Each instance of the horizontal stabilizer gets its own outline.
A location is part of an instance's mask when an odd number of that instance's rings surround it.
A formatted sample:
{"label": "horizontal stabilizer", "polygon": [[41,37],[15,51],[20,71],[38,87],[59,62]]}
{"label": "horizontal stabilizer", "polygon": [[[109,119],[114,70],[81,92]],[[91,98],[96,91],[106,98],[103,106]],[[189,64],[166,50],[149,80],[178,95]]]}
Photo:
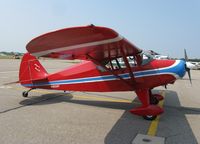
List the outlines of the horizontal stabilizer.
{"label": "horizontal stabilizer", "polygon": [[2,85],[9,85],[19,83],[19,81],[15,81],[13,82],[5,83]]}

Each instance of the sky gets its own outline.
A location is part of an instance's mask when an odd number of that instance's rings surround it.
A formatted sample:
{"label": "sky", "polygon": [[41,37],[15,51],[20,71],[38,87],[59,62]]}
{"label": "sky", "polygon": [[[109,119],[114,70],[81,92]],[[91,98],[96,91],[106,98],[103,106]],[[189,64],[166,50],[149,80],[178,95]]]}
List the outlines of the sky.
{"label": "sky", "polygon": [[5,51],[26,52],[26,44],[33,38],[45,33],[63,28],[75,26],[83,26],[91,24],[108,27],[113,29],[123,36],[138,47],[145,50],[153,50],[164,55],[180,58],[184,56],[184,49],[186,49],[189,58],[200,58],[200,0],[122,0],[47,0],[0,0],[0,51]]}

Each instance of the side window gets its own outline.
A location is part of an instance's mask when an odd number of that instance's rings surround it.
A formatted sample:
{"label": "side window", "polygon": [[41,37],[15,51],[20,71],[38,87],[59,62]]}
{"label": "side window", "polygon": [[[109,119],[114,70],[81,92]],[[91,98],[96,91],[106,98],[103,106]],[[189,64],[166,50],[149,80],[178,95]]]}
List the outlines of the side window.
{"label": "side window", "polygon": [[105,65],[106,67],[112,70],[117,70],[121,69],[126,68],[125,64],[123,60],[123,58],[118,58],[114,59],[109,62]]}
{"label": "side window", "polygon": [[133,56],[128,56],[127,58],[131,67],[133,67],[137,66],[137,62],[135,57]]}
{"label": "side window", "polygon": [[[126,65],[122,57],[119,58],[115,59],[114,59],[110,62],[109,62],[105,65],[107,68],[115,70],[122,69],[126,68]],[[137,66],[137,62],[136,57],[132,56],[128,56],[127,59],[131,67],[133,67]]]}
{"label": "side window", "polygon": [[123,59],[124,58],[118,58],[116,59],[111,61],[114,67],[114,69],[126,68],[124,67],[126,67],[124,62]]}
{"label": "side window", "polygon": [[[129,56],[127,56],[127,59],[129,63],[130,67],[134,67],[144,65],[148,63],[151,59],[152,58],[143,54],[145,53],[140,53],[139,55]],[[126,67],[126,65],[123,58],[121,57],[114,59],[110,61],[108,60],[103,61],[102,64],[103,65],[105,65],[105,67],[111,70],[116,70],[125,69]],[[105,72],[107,70],[103,68],[104,67],[98,66],[97,65],[97,70],[98,68],[101,72]]]}

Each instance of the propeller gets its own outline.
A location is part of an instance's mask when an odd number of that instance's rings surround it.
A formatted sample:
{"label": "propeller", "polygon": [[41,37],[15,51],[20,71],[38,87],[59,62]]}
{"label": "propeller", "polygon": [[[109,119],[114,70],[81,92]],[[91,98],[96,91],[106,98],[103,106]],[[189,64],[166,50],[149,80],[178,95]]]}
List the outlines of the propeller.
{"label": "propeller", "polygon": [[188,58],[187,53],[185,48],[184,51],[184,56],[186,63],[188,60]]}
{"label": "propeller", "polygon": [[185,48],[184,51],[184,59],[186,63],[185,63],[185,67],[186,71],[187,71],[190,82],[192,84],[191,74],[190,70],[191,69],[187,67],[187,64],[186,64],[188,62],[188,58],[187,53]]}

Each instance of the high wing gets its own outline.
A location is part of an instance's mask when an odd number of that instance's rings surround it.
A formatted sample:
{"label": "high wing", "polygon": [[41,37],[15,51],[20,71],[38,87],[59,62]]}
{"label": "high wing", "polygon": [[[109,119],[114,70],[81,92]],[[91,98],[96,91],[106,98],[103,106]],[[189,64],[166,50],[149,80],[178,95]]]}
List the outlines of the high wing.
{"label": "high wing", "polygon": [[96,26],[92,25],[88,25],[90,26],[75,27],[63,29],[51,32],[37,37],[29,42],[26,47],[27,51],[33,55],[38,57],[42,56],[55,58],[66,59],[78,59],[87,60],[89,56],[93,58],[98,61],[104,61],[108,59],[110,60],[115,59],[124,55],[128,56],[132,55],[132,56],[136,55],[141,52],[141,50],[113,30],[109,28]]}

